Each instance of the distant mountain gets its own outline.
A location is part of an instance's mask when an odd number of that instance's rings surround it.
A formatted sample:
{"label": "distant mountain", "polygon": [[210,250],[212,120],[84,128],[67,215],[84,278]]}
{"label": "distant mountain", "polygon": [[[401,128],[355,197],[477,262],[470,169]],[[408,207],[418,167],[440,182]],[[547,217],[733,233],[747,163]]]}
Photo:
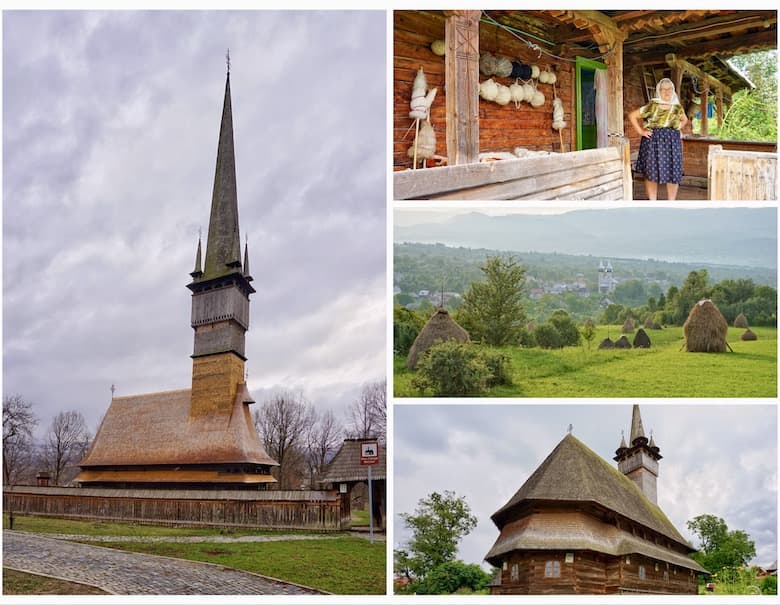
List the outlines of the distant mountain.
{"label": "distant mountain", "polygon": [[495,216],[475,212],[457,215],[443,221],[395,227],[394,242],[441,243],[445,245],[518,251],[550,252],[601,257],[648,258],[677,262],[693,262],[777,268],[777,210],[773,208],[722,208],[700,209],[670,208],[623,208],[602,210],[580,210],[559,214],[518,214]]}

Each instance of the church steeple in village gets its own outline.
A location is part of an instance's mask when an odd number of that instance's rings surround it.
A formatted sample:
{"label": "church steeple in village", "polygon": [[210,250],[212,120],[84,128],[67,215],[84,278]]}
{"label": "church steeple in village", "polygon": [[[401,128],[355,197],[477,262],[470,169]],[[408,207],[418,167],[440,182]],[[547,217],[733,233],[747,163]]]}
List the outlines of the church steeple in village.
{"label": "church steeple in village", "polygon": [[192,292],[192,308],[191,323],[194,332],[191,415],[197,415],[232,409],[233,400],[244,380],[245,334],[249,327],[249,294],[256,292],[249,282],[253,279],[248,271],[248,249],[246,249],[242,268],[230,86],[230,75],[228,70],[225,88],[205,257],[202,270],[200,264],[200,240],[192,282],[187,286]]}
{"label": "church steeple in village", "polygon": [[618,470],[631,479],[643,493],[653,504],[657,504],[657,479],[659,472],[660,449],[656,446],[652,436],[649,441],[645,434],[638,403],[634,405],[632,411],[632,419],[630,437],[630,444],[626,445],[624,437],[613,459],[618,462]]}

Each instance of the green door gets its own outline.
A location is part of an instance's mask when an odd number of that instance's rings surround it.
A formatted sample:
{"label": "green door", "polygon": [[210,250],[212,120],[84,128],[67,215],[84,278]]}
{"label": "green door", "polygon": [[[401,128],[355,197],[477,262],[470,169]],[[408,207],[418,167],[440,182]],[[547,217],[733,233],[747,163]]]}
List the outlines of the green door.
{"label": "green door", "polygon": [[605,64],[577,56],[576,61],[576,109],[577,145],[578,150],[597,148],[596,100],[595,81],[595,69],[607,69]]}

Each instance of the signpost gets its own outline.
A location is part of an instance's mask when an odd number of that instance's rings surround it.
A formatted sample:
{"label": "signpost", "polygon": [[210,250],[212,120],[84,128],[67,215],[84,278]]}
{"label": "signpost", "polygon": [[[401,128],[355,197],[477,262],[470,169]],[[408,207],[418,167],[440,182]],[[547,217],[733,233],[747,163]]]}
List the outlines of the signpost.
{"label": "signpost", "polygon": [[372,466],[378,463],[379,459],[379,445],[378,441],[366,441],[360,443],[360,465],[368,465],[368,482],[369,502],[370,542],[374,544],[373,521],[373,505],[372,472]]}

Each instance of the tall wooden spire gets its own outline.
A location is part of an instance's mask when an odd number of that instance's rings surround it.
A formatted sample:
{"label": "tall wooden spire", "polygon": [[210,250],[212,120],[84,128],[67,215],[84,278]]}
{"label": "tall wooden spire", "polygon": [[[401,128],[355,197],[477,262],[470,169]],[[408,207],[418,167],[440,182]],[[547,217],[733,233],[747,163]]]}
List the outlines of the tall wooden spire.
{"label": "tall wooden spire", "polygon": [[205,256],[202,271],[198,259],[188,288],[193,292],[191,324],[194,330],[192,399],[191,410],[194,415],[232,410],[233,401],[244,382],[245,334],[249,327],[249,295],[254,292],[248,270],[248,251],[246,249],[242,268],[230,86],[229,70],[226,79]]}

